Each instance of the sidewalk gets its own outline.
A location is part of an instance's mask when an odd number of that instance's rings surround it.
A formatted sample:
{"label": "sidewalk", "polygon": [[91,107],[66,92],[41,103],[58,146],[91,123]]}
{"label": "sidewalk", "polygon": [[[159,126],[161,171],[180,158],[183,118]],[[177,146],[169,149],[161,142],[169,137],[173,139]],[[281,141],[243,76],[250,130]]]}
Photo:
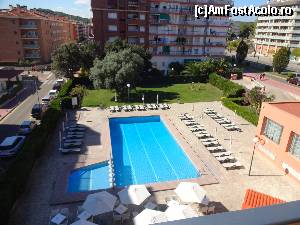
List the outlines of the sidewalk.
{"label": "sidewalk", "polygon": [[29,89],[24,88],[26,89],[22,89],[16,96],[9,100],[0,107],[0,122],[3,119],[11,112],[23,101],[31,94]]}
{"label": "sidewalk", "polygon": [[[267,85],[272,86],[279,89],[283,92],[288,92],[300,98],[300,88],[276,80],[265,77],[263,80],[256,79],[256,80],[264,85]],[[259,77],[259,73],[244,73],[244,76],[246,76],[254,78]]]}

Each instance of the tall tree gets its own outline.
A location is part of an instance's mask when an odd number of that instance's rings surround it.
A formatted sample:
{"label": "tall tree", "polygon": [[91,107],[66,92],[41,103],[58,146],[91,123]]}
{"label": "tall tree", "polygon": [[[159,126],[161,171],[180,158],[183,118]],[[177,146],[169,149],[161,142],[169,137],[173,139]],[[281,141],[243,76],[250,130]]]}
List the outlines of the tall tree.
{"label": "tall tree", "polygon": [[241,40],[237,48],[236,53],[236,59],[238,64],[239,62],[239,64],[243,62],[247,56],[248,52],[248,47],[247,43],[243,40]]}
{"label": "tall tree", "polygon": [[105,45],[104,50],[105,54],[107,54],[111,52],[118,52],[125,49],[129,47],[129,44],[124,40],[120,40],[122,39],[118,38],[112,42],[106,42]]}
{"label": "tall tree", "polygon": [[285,47],[281,48],[274,54],[273,59],[273,67],[276,72],[281,73],[287,67],[289,63],[290,53],[289,49]]}
{"label": "tall tree", "polygon": [[67,44],[63,45],[55,50],[52,56],[52,69],[55,73],[59,75],[64,76],[71,78],[73,77],[74,73],[80,69],[81,56],[80,51],[76,43],[70,43],[72,44]]}
{"label": "tall tree", "polygon": [[132,87],[135,87],[136,82],[140,73],[141,73],[144,66],[144,59],[138,54],[134,52],[130,49],[125,49],[118,52],[111,52],[106,55],[103,60],[96,59],[94,63],[94,67],[91,68],[91,73],[90,78],[93,82],[95,88],[102,88],[115,89],[117,93],[121,96],[125,94],[127,89],[126,84],[130,83]]}
{"label": "tall tree", "polygon": [[254,23],[244,22],[240,24],[240,30],[239,37],[243,38],[244,39],[248,39],[249,37],[254,35],[255,34],[256,24],[257,23]]}
{"label": "tall tree", "polygon": [[93,41],[83,41],[79,46],[80,53],[81,67],[85,70],[89,70],[93,65],[93,61],[98,57],[100,57],[100,48],[99,44]]}

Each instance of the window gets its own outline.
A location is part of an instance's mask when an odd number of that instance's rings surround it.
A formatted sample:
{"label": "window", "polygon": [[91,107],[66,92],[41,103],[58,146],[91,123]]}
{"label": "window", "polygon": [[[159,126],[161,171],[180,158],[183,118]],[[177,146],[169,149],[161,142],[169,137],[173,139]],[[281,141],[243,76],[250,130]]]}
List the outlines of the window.
{"label": "window", "polygon": [[290,144],[289,148],[289,152],[293,155],[299,159],[300,159],[300,135],[299,135],[295,133],[293,133],[292,138],[291,144]]}
{"label": "window", "polygon": [[267,118],[266,121],[264,131],[264,135],[271,140],[276,143],[279,144],[283,128],[281,125]]}
{"label": "window", "polygon": [[140,43],[143,44],[144,44],[144,38],[140,38]]}
{"label": "window", "polygon": [[117,25],[109,25],[108,28],[109,31],[117,31]]}
{"label": "window", "polygon": [[108,13],[108,18],[111,19],[117,19],[117,13],[113,12],[114,13]]}
{"label": "window", "polygon": [[140,26],[140,32],[145,32],[145,27],[144,26]]}
{"label": "window", "polygon": [[145,14],[140,14],[140,20],[145,20]]}
{"label": "window", "polygon": [[128,31],[133,32],[137,32],[138,30],[138,26],[136,25],[128,25]]}
{"label": "window", "polygon": [[116,40],[117,38],[118,40],[118,36],[113,36],[108,38],[108,42],[110,42],[110,43]]}

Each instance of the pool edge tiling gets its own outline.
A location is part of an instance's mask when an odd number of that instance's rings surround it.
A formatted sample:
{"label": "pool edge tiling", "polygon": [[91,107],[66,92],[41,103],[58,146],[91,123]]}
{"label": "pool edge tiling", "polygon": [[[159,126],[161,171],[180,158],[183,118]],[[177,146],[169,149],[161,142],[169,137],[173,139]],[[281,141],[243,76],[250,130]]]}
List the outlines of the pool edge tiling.
{"label": "pool edge tiling", "polygon": [[147,184],[167,182],[198,178],[202,175],[186,153],[174,135],[170,131],[165,122],[159,115],[153,115],[151,116],[143,116],[119,117],[109,118],[109,124],[113,159],[115,166],[115,178],[117,187],[127,186],[133,184]]}

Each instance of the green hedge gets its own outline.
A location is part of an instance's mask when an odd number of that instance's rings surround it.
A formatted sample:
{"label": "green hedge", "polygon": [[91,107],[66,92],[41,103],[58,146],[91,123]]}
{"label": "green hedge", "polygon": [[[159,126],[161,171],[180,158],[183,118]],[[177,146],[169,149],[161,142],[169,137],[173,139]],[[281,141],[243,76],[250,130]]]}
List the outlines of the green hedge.
{"label": "green hedge", "polygon": [[55,129],[58,122],[62,113],[61,106],[61,101],[69,92],[65,90],[70,90],[72,85],[72,81],[68,81],[62,88],[59,94],[60,97],[58,97],[52,101],[39,126],[30,134],[27,137],[23,147],[17,155],[12,163],[6,171],[0,175],[0,224],[6,224],[9,218],[10,211],[18,197],[23,193],[26,187],[29,176],[36,160],[43,152],[44,148],[45,149],[51,135]]}
{"label": "green hedge", "polygon": [[237,99],[223,99],[222,102],[223,105],[233,111],[237,113],[236,114],[240,116],[249,122],[256,126],[258,123],[259,116],[255,110],[250,108],[249,106],[241,106],[234,102]]}
{"label": "green hedge", "polygon": [[238,97],[242,97],[245,92],[245,91],[244,87],[231,81],[220,76],[215,73],[211,73],[209,76],[209,83],[223,91],[225,97],[231,98]]}

